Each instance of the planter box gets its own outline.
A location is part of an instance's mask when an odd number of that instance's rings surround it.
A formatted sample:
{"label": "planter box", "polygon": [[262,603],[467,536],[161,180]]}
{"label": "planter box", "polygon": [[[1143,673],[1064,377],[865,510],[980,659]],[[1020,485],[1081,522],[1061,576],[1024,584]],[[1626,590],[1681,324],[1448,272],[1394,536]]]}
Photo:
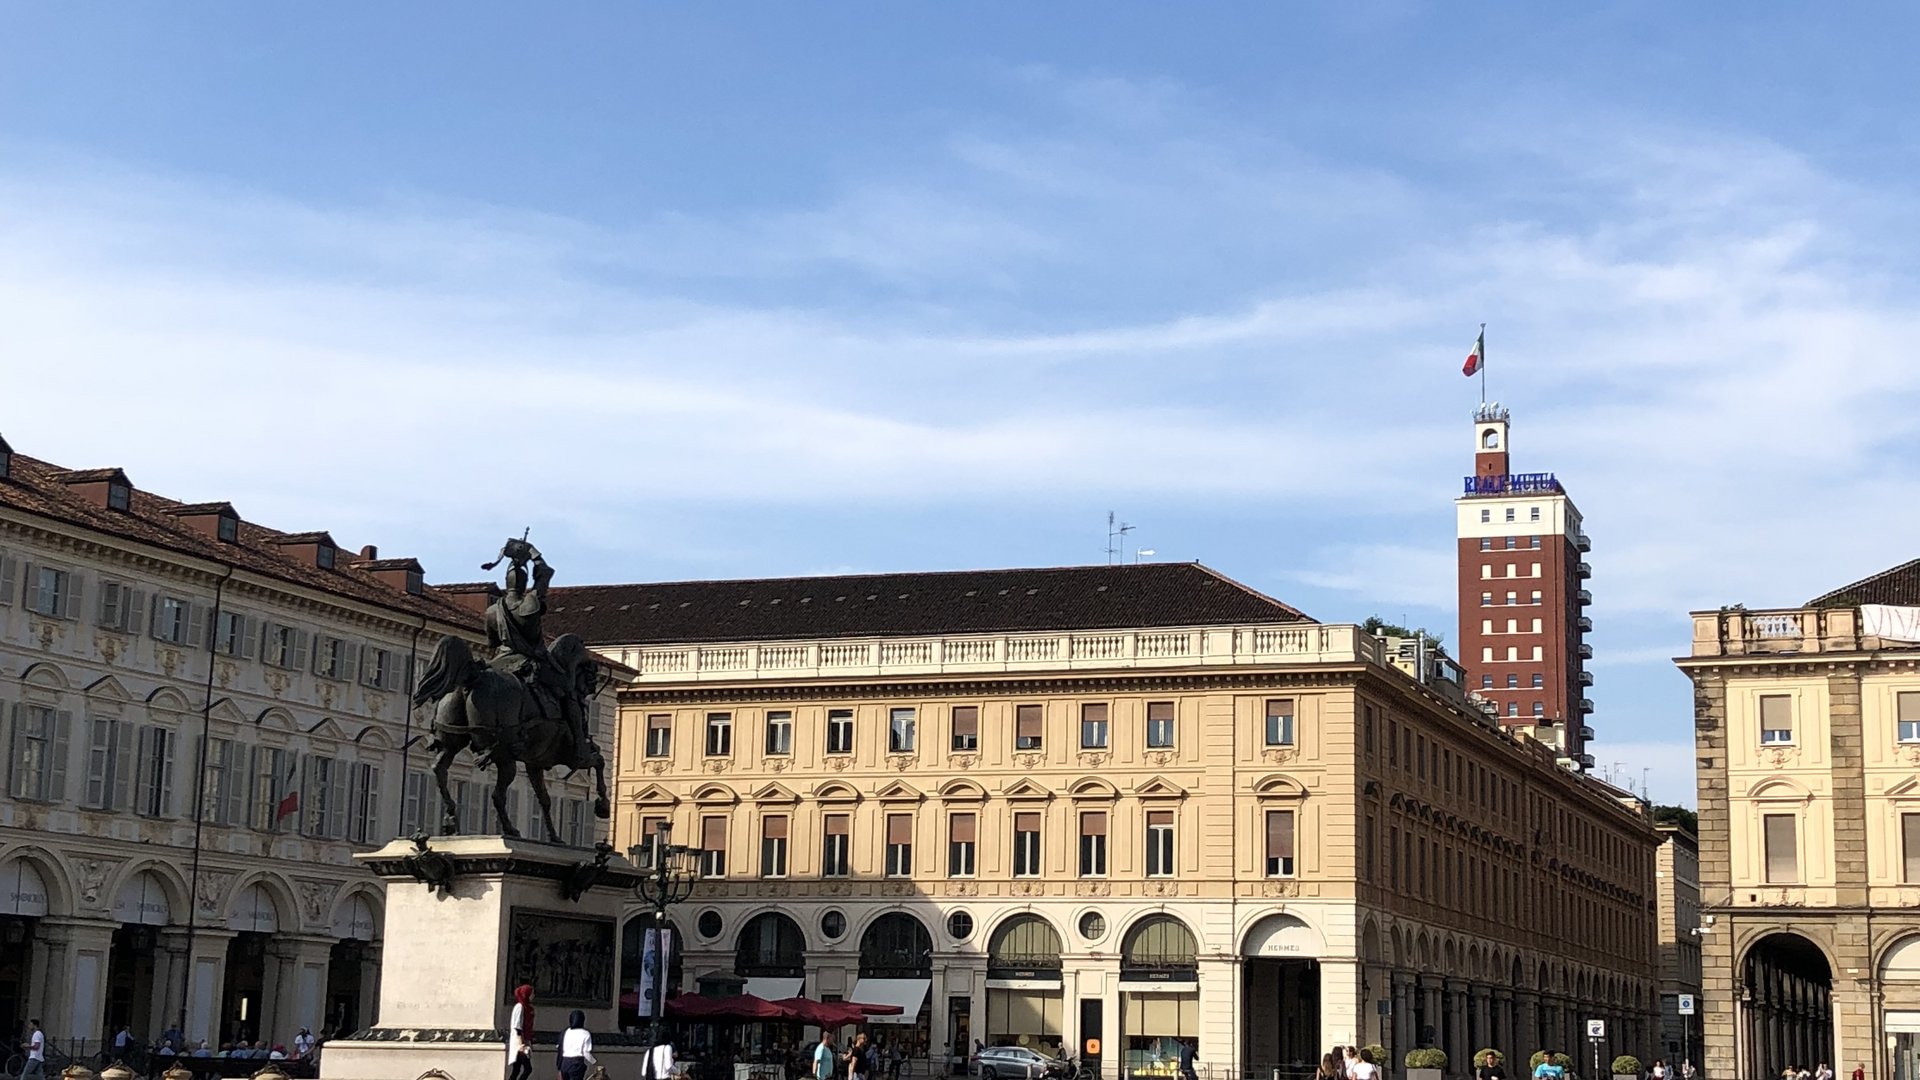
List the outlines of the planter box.
{"label": "planter box", "polygon": [[1443,1080],[1443,1070],[1431,1068],[1406,1068],[1404,1072],[1406,1080]]}
{"label": "planter box", "polygon": [[1640,1076],[1633,1074],[1614,1074],[1611,1080],[1640,1080]]}

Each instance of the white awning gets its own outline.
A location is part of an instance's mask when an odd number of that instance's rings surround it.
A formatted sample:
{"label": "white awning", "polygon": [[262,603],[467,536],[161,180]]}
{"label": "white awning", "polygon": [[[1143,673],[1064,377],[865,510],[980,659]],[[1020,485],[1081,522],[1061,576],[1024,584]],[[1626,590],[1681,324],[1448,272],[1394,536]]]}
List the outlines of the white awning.
{"label": "white awning", "polygon": [[900,1006],[904,1012],[897,1015],[870,1016],[867,1022],[871,1024],[914,1024],[930,990],[930,979],[901,979],[867,978],[858,981],[849,998],[854,1003]]}
{"label": "white awning", "polygon": [[745,980],[744,993],[770,1001],[775,1001],[800,996],[804,982],[804,977],[750,977]]}

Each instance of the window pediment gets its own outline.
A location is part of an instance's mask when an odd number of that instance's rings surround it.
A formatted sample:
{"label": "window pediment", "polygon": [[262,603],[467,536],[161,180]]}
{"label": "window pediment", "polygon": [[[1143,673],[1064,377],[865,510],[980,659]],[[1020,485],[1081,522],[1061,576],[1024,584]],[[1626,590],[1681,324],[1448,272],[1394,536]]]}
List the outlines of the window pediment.
{"label": "window pediment", "polygon": [[[1265,776],[1256,781],[1253,786],[1255,794],[1262,799],[1304,799],[1308,793],[1304,785],[1289,775],[1276,773]],[[1394,806],[1401,797],[1396,795]]]}
{"label": "window pediment", "polygon": [[1076,781],[1069,786],[1068,792],[1073,798],[1083,801],[1114,801],[1119,797],[1119,791],[1113,784],[1100,778],[1089,776]]}
{"label": "window pediment", "polygon": [[1135,786],[1133,793],[1136,797],[1144,799],[1181,799],[1187,795],[1186,790],[1161,776],[1153,776]]}
{"label": "window pediment", "polygon": [[814,789],[812,796],[817,801],[829,803],[847,803],[860,801],[860,793],[850,785],[840,782],[827,782],[821,784]]}
{"label": "window pediment", "polygon": [[734,805],[740,801],[737,793],[725,785],[716,783],[702,786],[693,792],[692,798],[695,803],[702,805]]}
{"label": "window pediment", "polygon": [[983,787],[967,779],[954,779],[943,785],[937,791],[942,799],[955,802],[969,801],[984,802],[988,794]]}
{"label": "window pediment", "polygon": [[672,792],[656,784],[650,784],[632,797],[631,802],[640,806],[670,806],[678,804],[679,798]]}
{"label": "window pediment", "polygon": [[1053,797],[1053,793],[1032,780],[1024,777],[1016,780],[1002,789],[1002,796],[1010,800],[1048,800]]}
{"label": "window pediment", "polygon": [[117,678],[111,675],[106,675],[85,687],[84,693],[90,698],[104,702],[123,703],[133,702],[134,698]]}
{"label": "window pediment", "polygon": [[1748,789],[1747,798],[1779,802],[1807,803],[1812,799],[1813,793],[1801,783],[1788,777],[1778,776],[1762,780]]}
{"label": "window pediment", "polygon": [[798,802],[799,798],[793,791],[778,783],[768,783],[751,794],[751,798],[757,803],[764,804],[790,804]]}
{"label": "window pediment", "polygon": [[918,802],[924,799],[923,793],[902,781],[896,781],[889,784],[878,792],[876,797],[883,802]]}

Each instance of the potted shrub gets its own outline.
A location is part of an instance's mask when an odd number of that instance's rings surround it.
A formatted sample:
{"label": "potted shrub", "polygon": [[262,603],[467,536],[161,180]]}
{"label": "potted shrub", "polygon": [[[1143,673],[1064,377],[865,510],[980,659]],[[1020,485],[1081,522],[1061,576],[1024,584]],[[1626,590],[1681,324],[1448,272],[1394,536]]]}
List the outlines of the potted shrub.
{"label": "potted shrub", "polygon": [[1614,1058],[1611,1065],[1611,1071],[1615,1080],[1639,1080],[1642,1064],[1637,1057],[1627,1054],[1623,1054]]}
{"label": "potted shrub", "polygon": [[1448,1064],[1448,1058],[1444,1051],[1436,1047],[1424,1047],[1411,1050],[1405,1055],[1404,1062],[1407,1080],[1442,1080],[1443,1074]]}
{"label": "potted shrub", "polygon": [[1376,1044],[1368,1044],[1362,1048],[1365,1052],[1367,1060],[1378,1066],[1380,1074],[1383,1078],[1390,1071],[1387,1051],[1383,1045],[1375,1043]]}

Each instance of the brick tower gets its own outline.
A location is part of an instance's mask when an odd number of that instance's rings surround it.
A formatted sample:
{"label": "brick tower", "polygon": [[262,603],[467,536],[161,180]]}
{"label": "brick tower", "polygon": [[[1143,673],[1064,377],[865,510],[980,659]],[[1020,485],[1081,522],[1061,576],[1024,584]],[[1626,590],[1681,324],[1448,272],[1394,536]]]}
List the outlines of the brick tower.
{"label": "brick tower", "polygon": [[1475,466],[1456,505],[1459,570],[1459,660],[1469,673],[1469,688],[1494,705],[1503,724],[1536,727],[1538,737],[1561,747],[1562,756],[1583,768],[1592,766],[1585,744],[1594,737],[1587,720],[1593,706],[1585,695],[1593,677],[1583,668],[1592,651],[1583,639],[1592,624],[1582,611],[1591,599],[1584,585],[1590,571],[1583,554],[1591,548],[1576,507],[1552,473],[1514,473],[1509,463],[1509,411],[1496,403],[1482,404],[1474,416]]}

